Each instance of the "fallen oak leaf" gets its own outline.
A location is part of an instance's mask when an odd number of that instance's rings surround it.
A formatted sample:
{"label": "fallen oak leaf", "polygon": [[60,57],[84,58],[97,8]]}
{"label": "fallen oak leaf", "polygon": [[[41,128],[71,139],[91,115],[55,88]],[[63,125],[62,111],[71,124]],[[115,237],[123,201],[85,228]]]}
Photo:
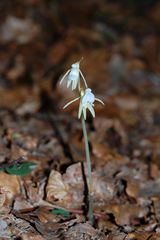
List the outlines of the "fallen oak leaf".
{"label": "fallen oak leaf", "polygon": [[0,172],[0,211],[5,212],[11,211],[10,210],[10,208],[12,204],[13,200],[15,197],[20,191],[20,185],[17,176],[12,176],[6,173],[2,172]]}
{"label": "fallen oak leaf", "polygon": [[154,234],[157,235],[154,233],[153,235],[153,233],[139,232],[135,233],[137,232],[133,233],[129,233],[128,236],[130,240],[136,240],[134,239],[143,240],[147,240],[156,239],[154,240],[158,239],[160,238],[151,238],[154,237]]}
{"label": "fallen oak leaf", "polygon": [[47,186],[46,187],[47,199],[50,203],[51,202],[55,200],[59,200],[60,202],[67,196],[68,192],[68,185],[64,183],[62,176],[58,171],[52,170],[49,177]]}
{"label": "fallen oak leaf", "polygon": [[125,203],[127,204],[112,204],[104,206],[102,206],[98,209],[102,209],[100,210],[107,213],[105,214],[111,214],[114,216],[116,224],[120,225],[121,226],[131,224],[136,224],[138,220],[138,224],[139,223],[141,218],[145,218],[147,215],[149,211],[149,208],[147,207],[142,207],[135,204],[131,204]]}

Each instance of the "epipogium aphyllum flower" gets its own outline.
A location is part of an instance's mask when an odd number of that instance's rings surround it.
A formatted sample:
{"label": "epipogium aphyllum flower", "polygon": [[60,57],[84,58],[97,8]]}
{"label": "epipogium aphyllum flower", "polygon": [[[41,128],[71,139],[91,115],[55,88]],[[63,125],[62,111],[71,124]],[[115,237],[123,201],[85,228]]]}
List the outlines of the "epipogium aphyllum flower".
{"label": "epipogium aphyllum flower", "polygon": [[62,83],[65,78],[67,78],[67,88],[69,88],[71,86],[72,91],[76,89],[78,87],[80,90],[80,75],[82,78],[84,83],[86,88],[87,88],[87,84],[85,79],[80,69],[80,64],[81,60],[77,62],[72,64],[70,69],[65,73],[60,82],[60,84]]}
{"label": "epipogium aphyllum flower", "polygon": [[88,109],[92,115],[94,117],[95,117],[94,102],[97,101],[104,105],[103,101],[99,100],[101,99],[96,98],[94,94],[93,94],[91,89],[90,88],[86,88],[85,91],[81,90],[80,93],[80,97],[78,97],[74,99],[69,102],[63,107],[64,109],[74,102],[78,100],[79,98],[80,100],[78,115],[79,120],[80,119],[82,115],[83,115],[83,116],[86,121],[86,110]]}
{"label": "epipogium aphyllum flower", "polygon": [[[84,139],[85,145],[86,158],[87,162],[88,174],[88,217],[91,224],[92,226],[94,221],[93,212],[93,197],[92,199],[93,191],[93,184],[91,166],[90,152],[89,147],[88,138],[85,121],[86,119],[86,113],[87,109],[89,110],[93,117],[95,117],[94,102],[97,101],[101,103],[101,104],[105,104],[100,99],[96,98],[92,91],[87,85],[86,81],[80,69],[79,68],[79,62],[75,63],[77,64],[72,64],[72,68],[65,74],[60,83],[62,83],[63,80],[68,73],[68,80],[67,87],[71,86],[72,90],[76,89],[78,87],[79,92],[80,96],[72,100],[66,104],[63,108],[67,107],[74,102],[78,100],[80,101],[79,105],[78,118],[82,120],[82,126]],[[80,84],[80,76],[78,75],[81,75],[83,79],[85,87],[85,90],[81,89]]]}

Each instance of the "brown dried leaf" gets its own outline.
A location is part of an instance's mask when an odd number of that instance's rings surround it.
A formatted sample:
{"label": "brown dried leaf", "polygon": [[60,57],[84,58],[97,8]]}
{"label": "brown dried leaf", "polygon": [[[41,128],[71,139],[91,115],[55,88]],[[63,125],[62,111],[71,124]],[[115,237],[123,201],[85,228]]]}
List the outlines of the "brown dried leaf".
{"label": "brown dried leaf", "polygon": [[129,196],[135,199],[137,199],[137,198],[139,195],[139,183],[138,185],[139,182],[133,179],[132,180],[130,179],[127,180],[126,178],[127,182],[127,186],[126,191]]}
{"label": "brown dried leaf", "polygon": [[148,214],[149,210],[147,207],[141,207],[137,205],[131,204],[125,203],[127,204],[119,205],[117,204],[109,205],[105,207],[104,208],[107,213],[112,213],[114,215],[116,223],[119,225],[128,225],[133,224],[138,221],[139,222],[138,218],[139,219],[144,217]]}
{"label": "brown dried leaf", "polygon": [[151,237],[155,234],[153,233],[142,232],[136,233],[137,232],[133,233],[129,233],[128,236],[130,240],[136,240],[134,239],[143,240],[149,240],[154,239]]}
{"label": "brown dried leaf", "polygon": [[47,200],[51,202],[58,200],[61,204],[64,200],[64,202],[68,199],[66,199],[68,196],[68,190],[69,188],[67,184],[65,183],[64,182],[62,176],[58,171],[52,170],[49,177],[47,187],[46,185]]}
{"label": "brown dried leaf", "polygon": [[30,209],[33,208],[33,207],[29,201],[25,199],[23,199],[25,198],[21,196],[23,195],[18,195],[20,196],[17,196],[14,203],[13,208],[14,211],[18,211],[26,209]]}
{"label": "brown dried leaf", "polygon": [[[64,203],[66,207],[71,208],[81,207],[83,203],[84,193],[84,183],[83,178],[81,165],[79,162],[68,167],[65,174],[63,176],[64,185],[67,186],[68,195],[67,195],[65,199],[63,199]],[[66,202],[65,200],[66,198]]]}
{"label": "brown dried leaf", "polygon": [[107,236],[105,240],[128,240],[130,239],[126,238],[128,236],[124,233],[123,233],[117,232],[119,233],[113,233],[112,235],[112,233]]}
{"label": "brown dried leaf", "polygon": [[3,206],[5,210],[5,207],[9,209],[10,206],[12,202],[15,197],[20,191],[20,187],[19,183],[18,178],[17,176],[10,175],[3,172],[0,172],[0,187],[1,203],[1,211]]}
{"label": "brown dried leaf", "polygon": [[157,164],[151,163],[150,168],[150,174],[153,179],[155,179],[160,178],[160,170]]}
{"label": "brown dried leaf", "polygon": [[22,240],[46,240],[46,238],[41,236],[40,234],[37,234],[30,232],[26,233],[21,235]]}
{"label": "brown dried leaf", "polygon": [[[67,168],[66,172],[63,176],[58,172],[54,170],[51,172],[46,189],[47,195],[47,200],[51,202],[55,201],[59,204],[66,207],[67,208],[72,208],[81,207],[84,201],[84,182],[82,172],[82,168],[80,163],[79,163],[71,165]],[[116,186],[114,185],[114,181],[109,177],[105,175],[104,174],[104,173],[100,171],[98,172],[94,172],[93,175],[93,194],[94,202],[98,204],[101,202],[107,202],[113,198],[115,196],[116,192]],[[86,166],[86,164],[84,165],[86,174],[86,178],[88,178],[87,164]]]}
{"label": "brown dried leaf", "polygon": [[86,223],[81,223],[77,224],[73,225],[75,226],[70,227],[68,231],[66,232],[65,237],[66,240],[74,240],[85,239],[87,240],[92,239],[105,240],[105,235],[101,232],[93,228],[90,224]]}
{"label": "brown dried leaf", "polygon": [[[84,200],[84,182],[82,174],[81,163],[76,163],[78,164],[74,164],[67,168],[66,174],[64,174],[64,178],[65,182],[69,185],[69,193],[71,197],[72,201],[72,205],[77,205],[81,206]],[[95,203],[99,204],[102,202],[107,202],[112,199],[115,195],[116,191],[114,183],[112,179],[104,174],[102,171],[98,171],[100,172],[94,172],[92,173],[93,181],[93,198]],[[85,171],[87,180],[88,180],[88,175],[87,164],[84,164]]]}
{"label": "brown dried leaf", "polygon": [[106,202],[108,202],[113,199],[116,194],[116,185],[114,183],[113,179],[109,177],[108,176],[103,174],[103,172],[95,172],[92,174],[93,178],[93,194],[94,202],[96,202],[98,204]]}
{"label": "brown dried leaf", "polygon": [[31,180],[29,175],[26,175],[21,184],[24,188],[24,192],[26,189],[27,193],[27,196],[29,199],[30,204],[34,205],[32,206],[37,206],[42,200],[42,199],[44,196],[44,187],[45,183],[44,181],[40,182],[39,181],[35,187],[35,183],[32,181]]}
{"label": "brown dried leaf", "polygon": [[100,218],[98,222],[98,228],[102,230],[106,230],[106,229],[110,231],[116,231],[117,230],[117,226],[115,224],[108,220],[101,218],[103,219]]}
{"label": "brown dried leaf", "polygon": [[59,240],[61,235],[63,235],[66,231],[68,227],[68,225],[71,226],[75,223],[75,220],[72,220],[68,222],[60,223],[55,223],[51,222],[43,223],[39,221],[35,220],[37,221],[34,221],[35,226],[38,231],[39,232],[46,237],[47,240],[53,240],[51,239]]}

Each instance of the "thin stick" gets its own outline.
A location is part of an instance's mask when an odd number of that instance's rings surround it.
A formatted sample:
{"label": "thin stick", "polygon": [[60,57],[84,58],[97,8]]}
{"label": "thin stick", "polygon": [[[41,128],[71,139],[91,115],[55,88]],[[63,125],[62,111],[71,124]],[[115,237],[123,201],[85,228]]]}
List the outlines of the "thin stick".
{"label": "thin stick", "polygon": [[91,166],[90,154],[89,147],[88,138],[86,128],[85,120],[83,114],[82,117],[82,126],[84,139],[85,145],[86,158],[88,167],[88,202],[89,206],[88,213],[88,217],[91,225],[93,225],[94,221],[93,212],[93,201],[92,197],[93,185],[92,177]]}

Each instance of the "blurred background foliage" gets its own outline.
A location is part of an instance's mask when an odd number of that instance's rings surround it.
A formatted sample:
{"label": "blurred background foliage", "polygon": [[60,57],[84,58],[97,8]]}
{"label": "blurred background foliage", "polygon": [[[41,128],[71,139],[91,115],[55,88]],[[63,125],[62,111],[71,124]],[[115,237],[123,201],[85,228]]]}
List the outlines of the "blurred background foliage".
{"label": "blurred background foliage", "polygon": [[[11,1],[0,1],[0,8],[1,12],[0,19],[0,83],[2,94],[4,93],[4,101],[1,102],[2,106],[6,106],[6,94],[8,89],[12,89],[12,93],[9,92],[12,104],[18,101],[13,101],[11,95],[18,86],[27,86],[32,88],[32,93],[28,94],[42,99],[42,105],[51,105],[58,94],[64,94],[62,89],[57,88],[57,83],[62,74],[68,69],[71,63],[77,61],[83,56],[84,60],[82,66],[90,85],[96,89],[98,93],[104,95],[129,90],[133,92],[142,94],[146,92],[159,94],[158,86],[160,85],[160,40],[159,36],[160,22],[160,5],[159,1],[144,0],[146,1],[128,0],[116,1],[92,0],[73,1],[55,0],[15,0]],[[19,92],[23,92],[20,101],[25,97],[26,87]],[[47,99],[51,98],[50,104]]]}

